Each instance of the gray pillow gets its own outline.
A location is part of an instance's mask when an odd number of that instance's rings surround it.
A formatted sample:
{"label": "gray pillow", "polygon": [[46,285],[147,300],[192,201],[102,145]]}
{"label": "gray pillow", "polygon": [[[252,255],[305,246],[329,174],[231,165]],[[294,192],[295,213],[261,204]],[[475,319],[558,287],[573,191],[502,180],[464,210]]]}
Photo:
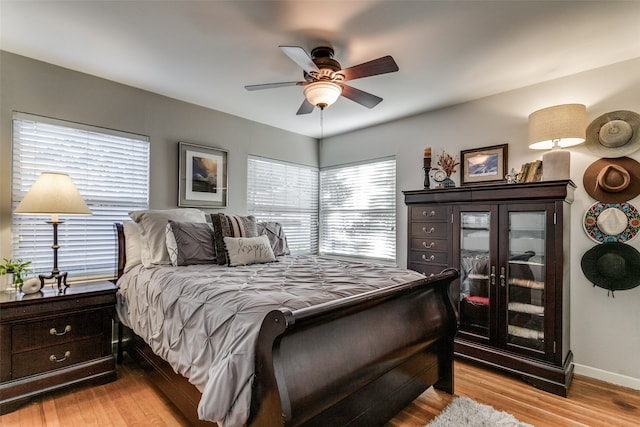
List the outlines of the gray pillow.
{"label": "gray pillow", "polygon": [[154,265],[171,264],[168,252],[166,248],[166,226],[169,220],[189,222],[206,222],[204,212],[197,209],[189,208],[181,208],[179,209],[134,211],[129,213],[129,216],[137,223],[140,228],[141,240],[141,252],[142,264],[148,268]]}
{"label": "gray pillow", "polygon": [[217,264],[216,252],[215,250],[213,229],[211,225],[207,223],[178,222],[170,220],[167,225],[166,230],[166,234],[167,249],[173,266],[183,266],[197,264]]}
{"label": "gray pillow", "polygon": [[259,235],[265,235],[268,237],[270,244],[275,256],[289,255],[290,253],[286,236],[280,223],[276,222],[262,222],[257,224],[257,230]]}

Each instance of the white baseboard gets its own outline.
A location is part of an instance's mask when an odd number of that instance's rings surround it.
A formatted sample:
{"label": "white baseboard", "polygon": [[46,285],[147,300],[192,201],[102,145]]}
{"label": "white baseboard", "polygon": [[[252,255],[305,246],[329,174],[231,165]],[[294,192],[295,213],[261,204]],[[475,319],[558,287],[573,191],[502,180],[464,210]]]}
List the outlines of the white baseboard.
{"label": "white baseboard", "polygon": [[574,363],[574,373],[580,375],[592,378],[617,385],[638,390],[640,390],[640,379],[627,376],[587,366]]}

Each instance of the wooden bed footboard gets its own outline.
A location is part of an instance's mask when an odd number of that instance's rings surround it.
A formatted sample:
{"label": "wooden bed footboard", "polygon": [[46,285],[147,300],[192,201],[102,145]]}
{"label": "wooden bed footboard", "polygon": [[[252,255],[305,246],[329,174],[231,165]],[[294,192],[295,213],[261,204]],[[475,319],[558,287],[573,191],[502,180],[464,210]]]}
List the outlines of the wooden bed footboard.
{"label": "wooden bed footboard", "polygon": [[[272,311],[265,316],[257,339],[254,387],[248,426],[264,427],[275,426],[374,426],[383,424],[432,385],[453,394],[453,341],[456,331],[456,316],[449,294],[450,283],[459,276],[456,270],[448,269],[440,274],[405,284],[401,284],[295,311],[283,309]],[[138,337],[133,337],[129,351],[148,371],[150,380],[171,400],[192,424],[215,425],[197,420],[198,391],[159,357]],[[125,243],[121,225],[117,224],[119,248],[118,277],[123,272]]]}
{"label": "wooden bed footboard", "polygon": [[249,425],[272,426],[381,425],[392,417],[431,385],[453,394],[453,341],[456,330],[455,312],[449,297],[449,285],[459,274],[451,268],[439,275],[407,284],[395,286],[296,311],[278,310],[270,312],[264,320],[259,334],[256,358],[256,377]]}

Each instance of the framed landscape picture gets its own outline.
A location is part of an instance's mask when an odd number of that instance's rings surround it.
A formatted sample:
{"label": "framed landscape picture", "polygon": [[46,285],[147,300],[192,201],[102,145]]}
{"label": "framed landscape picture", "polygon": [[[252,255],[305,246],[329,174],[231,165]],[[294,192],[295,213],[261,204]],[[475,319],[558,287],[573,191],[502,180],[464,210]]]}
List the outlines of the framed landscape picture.
{"label": "framed landscape picture", "polygon": [[505,177],[507,169],[507,164],[508,144],[492,146],[461,151],[460,160],[461,158],[461,185],[469,185],[505,181]]}
{"label": "framed landscape picture", "polygon": [[221,208],[227,206],[228,189],[227,184],[227,151],[220,149],[206,146],[196,145],[184,142],[179,142],[179,197],[178,206],[185,207]]}

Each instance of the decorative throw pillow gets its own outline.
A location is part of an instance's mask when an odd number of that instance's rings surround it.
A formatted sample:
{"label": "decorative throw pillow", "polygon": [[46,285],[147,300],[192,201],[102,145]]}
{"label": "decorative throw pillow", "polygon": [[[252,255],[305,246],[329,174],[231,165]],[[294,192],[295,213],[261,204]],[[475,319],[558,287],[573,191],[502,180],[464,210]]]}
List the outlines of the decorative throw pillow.
{"label": "decorative throw pillow", "polygon": [[216,251],[216,255],[219,265],[223,265],[228,264],[224,240],[224,237],[258,237],[256,221],[254,216],[248,216],[228,215],[221,213],[216,214],[211,214],[211,219],[214,229],[214,239]]}
{"label": "decorative throw pillow", "polygon": [[259,235],[266,235],[268,238],[275,256],[289,255],[290,251],[288,247],[287,239],[280,223],[276,222],[262,222],[257,224],[257,230]]}
{"label": "decorative throw pillow", "polygon": [[140,226],[141,240],[142,262],[145,267],[150,267],[154,265],[167,265],[171,263],[166,246],[166,226],[169,220],[184,222],[200,222],[205,223],[206,219],[204,213],[198,209],[188,208],[180,208],[182,209],[160,210],[147,210],[130,212],[129,216]]}
{"label": "decorative throw pillow", "polygon": [[123,221],[123,228],[125,239],[125,260],[124,273],[130,271],[133,267],[142,263],[141,244],[141,237],[138,225],[132,221]]}
{"label": "decorative throw pillow", "polygon": [[196,223],[178,222],[170,220],[166,227],[166,246],[173,266],[181,266],[197,264],[210,264],[217,263],[214,242],[213,228],[209,223]]}
{"label": "decorative throw pillow", "polygon": [[265,235],[264,236],[244,238],[224,237],[224,241],[226,246],[229,260],[229,266],[234,266],[247,265],[259,263],[264,263],[277,261],[271,247],[268,237]]}

